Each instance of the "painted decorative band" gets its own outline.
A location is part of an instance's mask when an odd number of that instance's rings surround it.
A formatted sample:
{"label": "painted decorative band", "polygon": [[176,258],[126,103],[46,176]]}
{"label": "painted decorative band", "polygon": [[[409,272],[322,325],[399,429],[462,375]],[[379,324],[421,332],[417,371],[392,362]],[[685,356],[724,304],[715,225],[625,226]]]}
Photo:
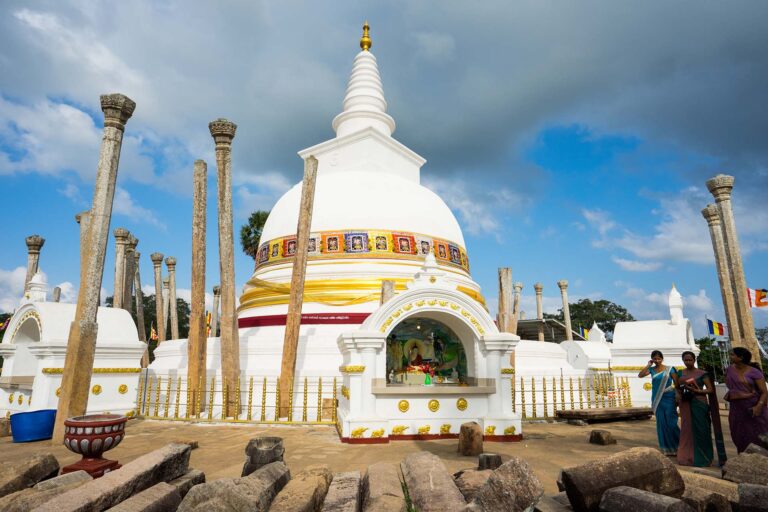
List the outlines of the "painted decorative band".
{"label": "painted decorative band", "polygon": [[361,365],[349,365],[345,366],[340,366],[338,370],[342,373],[363,373],[365,370],[365,366]]}
{"label": "painted decorative band", "polygon": [[[330,324],[362,324],[371,313],[317,313],[315,314],[301,314],[301,325]],[[287,315],[268,315],[238,318],[238,328],[274,326],[284,326],[286,323]]]}
{"label": "painted decorative band", "polygon": [[[95,368],[91,371],[95,374],[122,374],[139,373],[143,370],[140,368]],[[63,374],[65,368],[43,368],[41,373],[50,375],[57,374]]]}
{"label": "painted decorative band", "polygon": [[[372,255],[399,257],[425,256],[431,251],[440,263],[456,266],[469,272],[468,258],[465,250],[456,243],[420,234],[399,231],[377,230],[341,230],[310,233],[308,251],[310,259],[326,256],[341,257]],[[268,263],[278,262],[294,256],[297,245],[296,236],[292,235],[271,240],[260,245],[257,255],[257,268]]]}

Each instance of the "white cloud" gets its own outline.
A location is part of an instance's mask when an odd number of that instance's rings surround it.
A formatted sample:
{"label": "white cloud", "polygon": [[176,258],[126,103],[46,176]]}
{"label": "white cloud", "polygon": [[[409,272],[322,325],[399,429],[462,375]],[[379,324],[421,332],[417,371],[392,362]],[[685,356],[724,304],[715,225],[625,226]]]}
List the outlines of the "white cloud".
{"label": "white cloud", "polygon": [[10,270],[0,269],[0,312],[4,312],[9,313],[15,311],[24,294],[24,288],[26,276],[26,268],[20,266]]}
{"label": "white cloud", "polygon": [[238,218],[245,219],[253,212],[259,210],[270,211],[278,199],[293,186],[284,175],[276,172],[265,172],[267,173],[249,174],[241,173],[233,178],[236,185],[235,196],[239,204],[236,210]]}
{"label": "white cloud", "polygon": [[159,221],[152,211],[141,206],[135,202],[128,191],[118,186],[115,191],[115,195],[113,205],[113,213],[126,216],[137,222],[142,222],[154,225],[164,230],[166,229],[165,224]]}
{"label": "white cloud", "polygon": [[[79,290],[73,282],[65,281],[57,285],[61,290],[60,302],[67,303],[76,303]],[[52,300],[52,288],[49,296],[49,300]]]}
{"label": "white cloud", "polygon": [[635,272],[645,272],[654,271],[658,269],[663,265],[659,262],[644,262],[631,260],[615,257],[611,259],[620,267],[624,270]]}
{"label": "white cloud", "polygon": [[583,209],[582,214],[589,224],[597,230],[601,237],[604,237],[611,230],[616,227],[616,223],[610,218],[610,214],[605,211],[597,209],[595,210]]}

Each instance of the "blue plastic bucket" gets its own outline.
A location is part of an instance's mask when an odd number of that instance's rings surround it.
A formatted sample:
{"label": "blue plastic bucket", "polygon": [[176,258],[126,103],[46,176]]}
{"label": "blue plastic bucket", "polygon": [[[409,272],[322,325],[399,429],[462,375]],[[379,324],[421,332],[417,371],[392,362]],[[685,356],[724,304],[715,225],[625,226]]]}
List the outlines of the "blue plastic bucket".
{"label": "blue plastic bucket", "polygon": [[10,419],[13,442],[29,442],[50,439],[52,436],[56,414],[56,409],[41,410],[15,413],[11,415]]}

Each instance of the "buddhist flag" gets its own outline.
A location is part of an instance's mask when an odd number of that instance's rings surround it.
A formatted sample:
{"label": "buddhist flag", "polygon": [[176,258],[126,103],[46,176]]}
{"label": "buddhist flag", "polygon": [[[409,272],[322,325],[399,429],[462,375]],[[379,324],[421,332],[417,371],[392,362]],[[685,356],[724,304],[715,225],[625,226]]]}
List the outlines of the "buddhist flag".
{"label": "buddhist flag", "polygon": [[579,334],[584,340],[588,340],[588,337],[589,329],[586,329],[580,326],[579,329]]}
{"label": "buddhist flag", "polygon": [[725,336],[725,325],[721,323],[713,321],[714,320],[707,319],[709,334],[716,336]]}
{"label": "buddhist flag", "polygon": [[8,318],[7,318],[5,322],[0,327],[0,331],[1,331],[5,330],[8,326],[10,321],[10,317]]}
{"label": "buddhist flag", "polygon": [[151,324],[150,335],[150,340],[152,341],[156,341],[158,340],[158,336],[153,323]]}
{"label": "buddhist flag", "polygon": [[764,307],[768,308],[768,290],[764,289],[751,289],[747,289],[750,307],[755,308],[760,308]]}

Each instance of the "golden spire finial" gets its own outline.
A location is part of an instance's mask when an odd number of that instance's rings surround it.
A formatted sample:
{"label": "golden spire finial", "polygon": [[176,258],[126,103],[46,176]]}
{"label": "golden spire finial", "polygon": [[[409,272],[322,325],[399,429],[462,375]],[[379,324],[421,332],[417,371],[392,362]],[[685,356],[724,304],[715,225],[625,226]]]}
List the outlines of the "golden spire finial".
{"label": "golden spire finial", "polygon": [[369,51],[372,45],[372,41],[369,35],[369,25],[366,20],[363,26],[363,34],[360,40],[360,46],[363,51]]}

